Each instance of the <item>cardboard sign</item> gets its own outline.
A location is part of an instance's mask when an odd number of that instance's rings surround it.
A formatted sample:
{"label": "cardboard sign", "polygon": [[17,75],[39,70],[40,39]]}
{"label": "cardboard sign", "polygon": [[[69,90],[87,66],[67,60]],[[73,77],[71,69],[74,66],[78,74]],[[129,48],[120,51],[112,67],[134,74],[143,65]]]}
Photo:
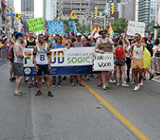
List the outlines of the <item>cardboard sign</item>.
{"label": "cardboard sign", "polygon": [[28,26],[29,26],[29,30],[34,32],[35,33],[39,32],[44,31],[44,19],[42,18],[33,18],[35,19],[31,19],[27,20]]}
{"label": "cardboard sign", "polygon": [[92,70],[95,71],[107,71],[114,70],[114,64],[113,53],[107,53],[103,54],[99,53],[95,53],[93,57]]}
{"label": "cardboard sign", "polygon": [[74,33],[75,35],[77,33],[76,24],[75,26],[75,21],[69,21],[70,32]]}
{"label": "cardboard sign", "polygon": [[64,22],[62,21],[48,21],[48,33],[51,34],[57,34],[61,35],[64,34]]}
{"label": "cardboard sign", "polygon": [[131,36],[133,36],[137,33],[141,34],[142,36],[143,37],[144,37],[145,31],[145,23],[141,22],[129,21],[128,23],[128,27],[127,34]]}

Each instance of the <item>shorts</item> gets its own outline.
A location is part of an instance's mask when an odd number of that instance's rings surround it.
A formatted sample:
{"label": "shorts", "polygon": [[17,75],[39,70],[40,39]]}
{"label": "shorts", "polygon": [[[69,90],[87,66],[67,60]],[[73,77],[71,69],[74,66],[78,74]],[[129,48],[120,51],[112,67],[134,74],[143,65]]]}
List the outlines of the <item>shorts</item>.
{"label": "shorts", "polygon": [[126,57],[126,62],[127,66],[129,64],[131,64],[131,59],[128,57]]}
{"label": "shorts", "polygon": [[17,76],[24,76],[23,68],[23,64],[21,63],[13,63],[13,71],[16,77]]}
{"label": "shorts", "polygon": [[125,63],[124,58],[117,58],[115,62],[116,66],[121,66],[125,65]]}
{"label": "shorts", "polygon": [[43,75],[41,74],[44,73],[44,75],[48,75],[49,73],[48,64],[44,65],[38,65],[37,63],[38,69],[39,67],[37,74],[39,76]]}
{"label": "shorts", "polygon": [[143,69],[144,68],[144,64],[143,59],[138,60],[134,58],[133,58],[131,62],[131,65],[132,69],[138,69],[136,68]]}

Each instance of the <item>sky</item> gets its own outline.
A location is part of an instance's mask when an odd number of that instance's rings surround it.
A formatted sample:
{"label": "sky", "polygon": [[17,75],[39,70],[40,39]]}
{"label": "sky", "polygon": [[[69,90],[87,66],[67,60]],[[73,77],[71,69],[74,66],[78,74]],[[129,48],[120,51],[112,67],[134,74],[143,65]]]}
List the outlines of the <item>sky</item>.
{"label": "sky", "polygon": [[[37,17],[42,17],[43,15],[43,7],[42,9],[43,4],[43,0],[33,0],[35,1],[34,6],[34,11],[35,9],[34,16]],[[15,13],[21,13],[21,0],[14,0]]]}

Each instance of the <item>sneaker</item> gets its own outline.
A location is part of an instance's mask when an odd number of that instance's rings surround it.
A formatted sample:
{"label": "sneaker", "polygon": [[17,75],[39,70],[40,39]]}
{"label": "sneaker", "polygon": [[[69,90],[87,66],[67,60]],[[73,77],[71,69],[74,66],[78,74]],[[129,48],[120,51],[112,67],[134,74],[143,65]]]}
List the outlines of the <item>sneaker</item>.
{"label": "sneaker", "polygon": [[113,83],[113,81],[111,80],[109,80],[109,83]]}
{"label": "sneaker", "polygon": [[54,83],[53,81],[52,86],[55,87],[56,85],[55,81]]}
{"label": "sneaker", "polygon": [[103,90],[106,90],[106,85],[104,83],[103,88]]}
{"label": "sneaker", "polygon": [[117,86],[120,86],[119,82],[118,84],[117,82]]}
{"label": "sneaker", "polygon": [[132,90],[136,91],[140,89],[140,86],[134,86],[136,87]]}
{"label": "sneaker", "polygon": [[61,87],[61,82],[58,82],[58,87]]}
{"label": "sneaker", "polygon": [[152,74],[149,79],[150,80],[152,80],[154,76],[153,74]]}
{"label": "sneaker", "polygon": [[64,75],[63,80],[66,80],[66,76],[65,77]]}
{"label": "sneaker", "polygon": [[139,86],[143,86],[143,82],[142,81],[139,85]]}
{"label": "sneaker", "polygon": [[31,84],[28,85],[28,88],[32,88],[33,86],[32,82]]}
{"label": "sneaker", "polygon": [[131,79],[127,78],[127,82],[130,82],[130,80]]}
{"label": "sneaker", "polygon": [[48,96],[50,97],[54,97],[51,91],[48,91]]}
{"label": "sneaker", "polygon": [[134,82],[134,81],[132,81],[131,83],[133,86]]}
{"label": "sneaker", "polygon": [[116,83],[116,80],[112,80],[112,83]]}
{"label": "sneaker", "polygon": [[107,88],[109,87],[109,83],[107,81],[105,85],[106,85],[106,89]]}
{"label": "sneaker", "polygon": [[42,93],[39,89],[38,91],[35,95],[35,96],[39,96],[43,94]]}
{"label": "sneaker", "polygon": [[120,86],[125,87],[127,87],[130,86],[125,83]]}

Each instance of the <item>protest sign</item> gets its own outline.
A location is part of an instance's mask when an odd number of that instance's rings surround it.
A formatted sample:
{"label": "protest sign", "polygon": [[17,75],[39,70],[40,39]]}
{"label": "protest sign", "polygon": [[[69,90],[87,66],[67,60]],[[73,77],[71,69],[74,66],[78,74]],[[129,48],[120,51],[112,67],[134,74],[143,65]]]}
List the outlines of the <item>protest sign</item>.
{"label": "protest sign", "polygon": [[[59,49],[55,49],[51,50],[51,67],[52,69],[50,75],[73,75],[88,74],[92,74],[92,60],[94,52],[94,48],[92,47],[87,47],[85,48],[74,48],[66,49],[68,48]],[[33,49],[30,49],[24,48],[24,75],[27,76],[36,76],[36,73],[33,62],[33,57],[32,55]]]}
{"label": "protest sign", "polygon": [[128,24],[127,35],[133,36],[137,33],[141,34],[144,38],[145,28],[145,23],[141,22],[129,21]]}
{"label": "protest sign", "polygon": [[64,22],[62,21],[48,21],[48,33],[51,34],[57,34],[61,35],[64,34]]}
{"label": "protest sign", "polygon": [[109,71],[107,70],[111,71],[109,70],[114,70],[114,64],[113,53],[107,53],[103,54],[99,53],[95,53],[93,57],[92,68],[93,71]]}
{"label": "protest sign", "polygon": [[74,33],[75,35],[77,33],[76,24],[75,26],[75,21],[69,21],[70,32]]}
{"label": "protest sign", "polygon": [[33,18],[35,19],[31,19],[27,20],[28,26],[29,26],[29,30],[34,32],[35,33],[39,32],[44,31],[44,19],[42,18]]}

